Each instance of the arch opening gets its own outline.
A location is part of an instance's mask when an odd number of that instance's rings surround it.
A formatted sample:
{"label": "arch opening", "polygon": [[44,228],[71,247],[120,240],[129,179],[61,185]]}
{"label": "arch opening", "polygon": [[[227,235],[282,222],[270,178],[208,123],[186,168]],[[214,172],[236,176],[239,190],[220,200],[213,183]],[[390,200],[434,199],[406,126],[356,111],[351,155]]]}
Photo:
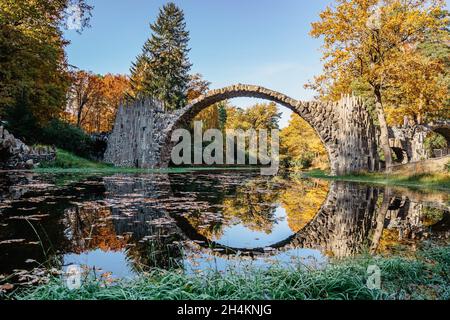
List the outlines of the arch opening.
{"label": "arch opening", "polygon": [[[256,86],[238,85],[218,90],[213,90],[193,101],[187,106],[178,112],[178,117],[174,123],[168,130],[167,140],[161,153],[162,157],[161,161],[163,167],[167,167],[174,166],[170,158],[172,150],[177,143],[170,140],[175,129],[184,128],[192,128],[191,122],[200,114],[212,107],[219,105],[236,98],[252,98],[260,100],[264,100],[264,103],[257,103],[254,105],[264,106],[270,109],[271,105],[285,107],[300,119],[306,129],[312,132],[312,136],[316,137],[319,142],[317,144],[323,149],[323,153],[326,164],[324,167],[328,168],[336,157],[336,153],[332,142],[330,128],[327,128],[323,122],[318,123],[315,114],[321,105],[317,104],[304,103],[288,97],[275,91]],[[303,162],[307,164],[308,161],[314,161],[319,152],[314,154],[310,154],[308,159]],[[259,128],[250,128],[254,130]]]}
{"label": "arch opening", "polygon": [[403,164],[408,163],[409,160],[407,151],[401,148],[397,147],[392,147],[391,149],[393,152],[394,157],[393,158],[394,161],[399,164]]}

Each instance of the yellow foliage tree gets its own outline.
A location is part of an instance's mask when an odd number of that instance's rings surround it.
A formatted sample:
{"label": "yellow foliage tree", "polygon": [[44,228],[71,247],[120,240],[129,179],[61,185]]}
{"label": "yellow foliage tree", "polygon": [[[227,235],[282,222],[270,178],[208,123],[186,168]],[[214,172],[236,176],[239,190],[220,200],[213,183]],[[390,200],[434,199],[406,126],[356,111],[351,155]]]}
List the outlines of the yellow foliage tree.
{"label": "yellow foliage tree", "polygon": [[[371,95],[375,102],[375,109],[381,133],[380,140],[387,167],[391,166],[392,160],[388,137],[387,124],[384,112],[384,105],[386,97],[386,89],[391,86],[395,78],[394,72],[408,72],[408,70],[393,67],[401,65],[405,57],[404,47],[413,47],[425,40],[428,35],[447,34],[445,28],[448,23],[448,15],[444,12],[445,2],[440,0],[337,0],[335,6],[326,8],[320,15],[320,20],[312,24],[311,36],[318,38],[322,36],[324,43],[323,48],[324,72],[306,87],[315,89],[329,99],[338,99],[341,95],[352,91],[352,85],[355,81],[368,85]],[[415,64],[403,65],[411,67]]]}
{"label": "yellow foliage tree", "polygon": [[328,166],[328,158],[326,150],[322,142],[312,127],[304,120],[296,114],[292,114],[289,124],[286,128],[282,129],[280,136],[280,150],[282,163],[286,166],[298,167],[303,169],[311,167],[315,168],[326,169]]}
{"label": "yellow foliage tree", "polygon": [[274,129],[278,129],[278,122],[281,116],[275,103],[257,103],[251,107],[244,109],[231,106],[227,108],[227,118],[225,127],[228,129],[240,129],[244,130],[253,129],[257,130],[260,129],[265,129],[269,130]]}
{"label": "yellow foliage tree", "polygon": [[389,123],[399,125],[404,122],[405,117],[417,124],[421,124],[441,117],[450,118],[450,111],[446,102],[449,98],[449,94],[448,87],[446,83],[444,65],[438,61],[424,56],[411,49],[405,49],[402,55],[403,59],[398,64],[390,66],[389,73],[392,75],[391,86],[386,89],[386,109]]}

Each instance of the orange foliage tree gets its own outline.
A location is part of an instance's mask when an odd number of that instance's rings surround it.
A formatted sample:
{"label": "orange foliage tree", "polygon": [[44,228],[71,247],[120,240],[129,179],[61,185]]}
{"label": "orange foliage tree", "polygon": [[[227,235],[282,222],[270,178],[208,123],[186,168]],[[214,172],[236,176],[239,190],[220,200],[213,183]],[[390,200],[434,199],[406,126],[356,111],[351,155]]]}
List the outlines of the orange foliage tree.
{"label": "orange foliage tree", "polygon": [[[380,129],[380,141],[387,167],[392,164],[392,157],[389,144],[387,123],[385,113],[387,89],[396,85],[396,78],[403,73],[407,74],[414,73],[415,63],[405,64],[405,60],[412,51],[404,51],[408,47],[413,48],[426,40],[431,35],[436,38],[445,37],[448,17],[444,10],[445,2],[440,0],[337,0],[335,5],[327,7],[320,15],[320,20],[312,24],[311,36],[324,40],[323,50],[324,70],[309,87],[315,89],[324,96],[330,99],[338,99],[343,94],[352,92],[355,82],[365,86],[368,94],[374,101],[375,111]],[[419,99],[417,109],[424,99]],[[399,91],[407,92],[405,87]]]}
{"label": "orange foliage tree", "polygon": [[72,73],[72,84],[68,96],[68,103],[63,117],[88,132],[103,132],[110,131],[112,127],[118,107],[125,96],[129,88],[129,80],[127,76],[108,74],[103,76],[84,71],[77,71]]}

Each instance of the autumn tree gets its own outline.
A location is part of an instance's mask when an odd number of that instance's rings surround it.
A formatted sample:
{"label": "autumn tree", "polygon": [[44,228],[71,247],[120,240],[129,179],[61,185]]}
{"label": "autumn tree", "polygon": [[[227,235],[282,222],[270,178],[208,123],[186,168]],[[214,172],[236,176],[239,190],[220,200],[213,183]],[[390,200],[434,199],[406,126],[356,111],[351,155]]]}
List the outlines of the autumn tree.
{"label": "autumn tree", "polygon": [[343,93],[351,93],[353,84],[357,82],[361,85],[367,85],[375,102],[375,111],[380,128],[380,141],[387,167],[392,166],[392,157],[389,145],[387,125],[384,109],[387,88],[391,87],[394,76],[393,72],[404,72],[408,70],[394,67],[400,65],[405,59],[405,48],[412,48],[423,42],[428,34],[440,34],[448,22],[447,17],[443,18],[444,1],[432,0],[337,0],[335,6],[329,7],[320,14],[320,20],[312,24],[311,36],[318,38],[322,37],[324,42],[323,49],[324,70],[322,75],[315,78],[314,82],[306,86],[317,90],[328,99],[338,99]]}
{"label": "autumn tree", "polygon": [[275,103],[271,102],[272,103],[258,103],[248,108],[228,107],[226,111],[227,118],[225,127],[228,129],[240,129],[244,130],[253,129],[257,130],[260,129],[265,129],[269,130],[274,129],[278,129],[278,123],[281,117],[281,115]]}
{"label": "autumn tree", "polygon": [[102,85],[100,77],[91,72],[77,71],[72,74],[72,84],[69,92],[68,107],[69,113],[75,116],[75,124],[80,128],[91,108],[96,106],[101,103],[102,89]]}
{"label": "autumn tree", "polygon": [[132,88],[130,96],[134,98],[141,96],[151,96],[158,99],[163,102],[165,110],[173,110],[182,107],[186,102],[187,91],[189,80],[189,71],[191,67],[188,57],[188,51],[189,33],[186,29],[186,25],[183,11],[170,1],[161,8],[156,22],[150,25],[152,32],[151,38],[145,43],[141,53],[133,64],[131,70],[131,84]]}
{"label": "autumn tree", "polygon": [[5,116],[6,110],[16,105],[18,97],[27,97],[31,112],[36,121],[43,122],[57,116],[64,107],[66,94],[69,83],[66,58],[64,48],[67,42],[63,37],[61,30],[67,17],[67,10],[72,4],[78,7],[80,27],[87,26],[91,7],[83,0],[1,0],[0,5],[0,117]]}
{"label": "autumn tree", "polygon": [[306,121],[296,114],[292,114],[288,127],[282,129],[280,135],[280,147],[281,159],[285,166],[292,167],[297,167],[302,169],[306,169],[311,167],[323,169],[327,168],[328,164],[328,156],[325,147],[315,131]]}
{"label": "autumn tree", "polygon": [[391,85],[385,89],[385,104],[389,122],[395,124],[400,125],[404,123],[405,117],[415,124],[422,124],[441,117],[450,118],[450,110],[448,105],[446,105],[449,95],[448,86],[444,74],[444,65],[438,61],[417,53],[406,53],[401,61],[395,66],[391,66],[394,70],[387,71],[392,75],[390,81]]}
{"label": "autumn tree", "polygon": [[129,77],[125,75],[117,74],[111,74],[109,73],[102,77],[103,87],[103,106],[104,106],[103,110],[98,110],[97,115],[97,125],[96,132],[104,132],[112,130],[118,108],[123,102],[126,96],[130,89]]}
{"label": "autumn tree", "polygon": [[88,132],[103,132],[111,130],[117,110],[129,89],[129,81],[127,77],[123,75],[118,75],[108,74],[104,76],[96,75],[91,72],[81,71],[75,71],[72,76],[72,84],[68,96],[68,102],[65,114],[65,119]]}
{"label": "autumn tree", "polygon": [[197,73],[189,76],[189,80],[187,88],[187,100],[190,102],[198,98],[202,95],[206,94],[209,89],[211,84],[209,81],[205,80],[201,74]]}

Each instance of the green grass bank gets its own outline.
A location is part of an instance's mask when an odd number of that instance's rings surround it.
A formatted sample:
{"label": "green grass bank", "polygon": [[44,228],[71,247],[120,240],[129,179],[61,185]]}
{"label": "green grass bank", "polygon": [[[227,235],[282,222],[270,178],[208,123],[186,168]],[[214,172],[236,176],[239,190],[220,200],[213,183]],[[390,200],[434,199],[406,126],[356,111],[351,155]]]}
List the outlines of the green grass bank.
{"label": "green grass bank", "polygon": [[[244,167],[223,168],[207,167],[184,167],[164,169],[119,168],[108,164],[88,160],[77,156],[67,151],[58,148],[56,160],[52,162],[43,163],[34,171],[39,172],[62,173],[66,172],[77,173],[86,173],[95,172],[107,174],[110,173],[157,173],[174,172],[178,173],[194,171],[238,170],[259,170],[258,168],[252,167],[248,168]],[[393,185],[417,188],[442,189],[450,189],[450,166],[449,164],[447,172],[437,173],[427,173],[407,175],[405,174],[363,173],[354,175],[334,176],[329,176],[326,172],[317,170],[301,173],[305,177],[327,179],[340,181],[344,181],[379,184],[386,185]]]}
{"label": "green grass bank", "polygon": [[[9,299],[28,300],[123,300],[128,299],[147,300],[178,299],[197,300],[208,299],[212,300],[255,299],[271,300],[336,299],[349,300],[353,299],[376,300],[407,299],[450,299],[450,246],[429,246],[417,252],[414,257],[404,257],[400,256],[382,257],[360,256],[356,258],[332,262],[323,268],[310,270],[300,266],[287,270],[275,266],[269,269],[249,269],[238,272],[231,271],[224,274],[209,271],[205,274],[189,275],[174,271],[154,271],[135,280],[124,280],[108,284],[101,280],[92,279],[83,283],[81,289],[69,290],[60,278],[54,278],[47,284],[14,292],[8,296]],[[379,267],[381,272],[381,288],[369,289],[367,282],[370,273],[366,272],[371,264]]]}
{"label": "green grass bank", "polygon": [[91,169],[106,169],[113,167],[104,163],[99,162],[91,161],[87,159],[77,156],[70,152],[62,149],[56,148],[56,160],[49,162],[44,162],[40,164],[38,169],[72,169],[76,168]]}
{"label": "green grass bank", "polygon": [[352,175],[335,176],[331,176],[322,171],[312,171],[310,172],[303,173],[303,176],[313,178],[327,179],[331,180],[355,182],[377,184],[384,185],[401,186],[413,188],[424,188],[431,189],[450,190],[450,173],[443,172],[441,173],[420,174],[406,175],[375,173],[364,173]]}

